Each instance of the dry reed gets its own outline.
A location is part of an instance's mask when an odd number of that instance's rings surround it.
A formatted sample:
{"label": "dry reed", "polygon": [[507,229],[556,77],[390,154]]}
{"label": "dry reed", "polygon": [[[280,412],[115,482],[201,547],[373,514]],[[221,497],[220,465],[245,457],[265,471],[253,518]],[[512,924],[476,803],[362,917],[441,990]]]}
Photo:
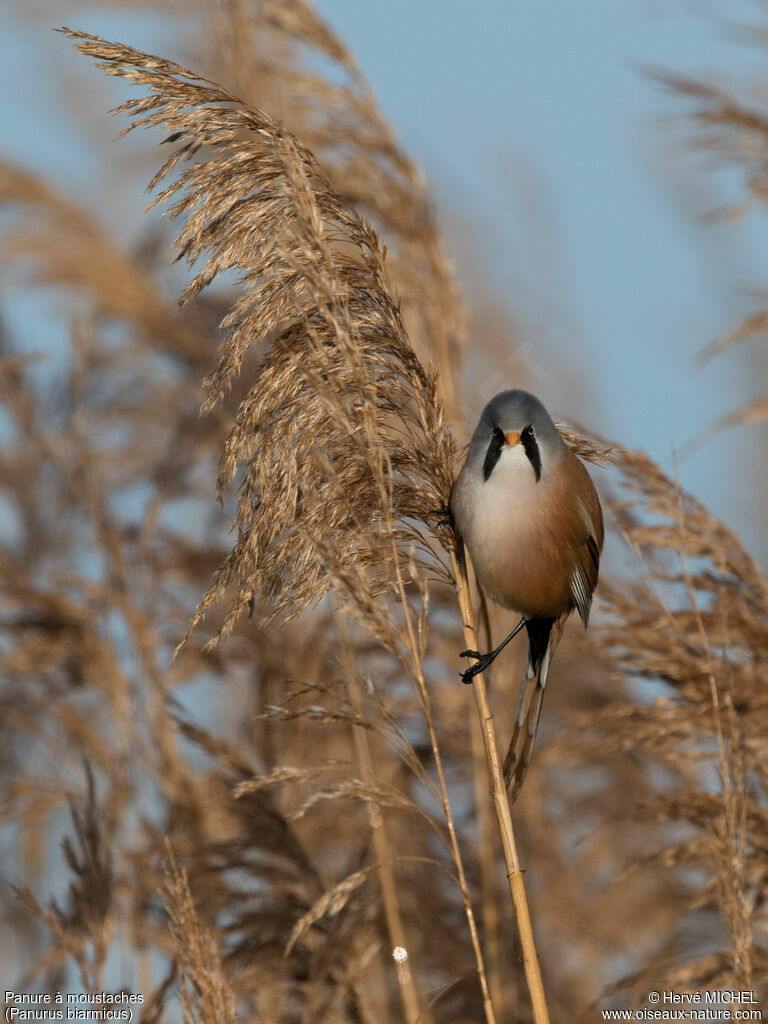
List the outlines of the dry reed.
{"label": "dry reed", "polygon": [[[132,114],[132,127],[162,127],[179,146],[152,179],[150,190],[178,172],[153,203],[171,203],[170,219],[187,218],[176,241],[177,257],[201,266],[181,298],[187,302],[225,271],[238,270],[244,293],[220,325],[228,332],[216,368],[206,381],[203,412],[215,407],[240,373],[246,349],[262,339],[275,338],[260,359],[257,380],[240,406],[219,462],[219,497],[244,463],[236,521],[239,539],[191,622],[190,633],[230,587],[235,593],[222,629],[225,635],[257,598],[269,607],[263,624],[301,612],[324,597],[331,585],[384,649],[396,655],[420,697],[437,771],[439,794],[473,945],[487,1021],[495,1019],[422,667],[426,652],[428,591],[421,577],[425,570],[439,577],[442,566],[425,525],[448,506],[455,450],[437,397],[434,376],[427,374],[414,354],[387,285],[383,256],[374,231],[335,191],[310,152],[266,116],[179,65],[69,30],[82,53],[95,59],[104,71],[150,88],[146,98],[125,101],[115,112]],[[536,1022],[549,1021],[506,796],[494,800],[521,941]],[[365,870],[340,882],[297,926],[288,948],[321,915],[337,912],[337,893],[347,897],[370,873]],[[401,986],[408,1019],[416,1020],[418,1004],[409,979]],[[483,727],[492,779],[499,773],[494,734]],[[489,720],[481,680],[475,689],[481,723]],[[399,599],[400,622],[381,600],[389,591]],[[422,611],[414,610],[405,589],[415,584]],[[204,162],[196,158],[201,148],[213,151]]]}
{"label": "dry reed", "polygon": [[[444,424],[464,416],[457,382],[466,324],[421,178],[393,137],[350,53],[308,4],[294,0],[228,3],[180,11],[180,24],[197,26],[199,79],[171,63],[80,36],[95,57],[149,88],[149,98],[123,108],[176,136],[161,192],[182,225],[179,255],[194,262],[185,308],[176,310],[159,227],[132,250],[60,188],[4,161],[3,282],[30,295],[59,290],[69,358],[56,376],[21,347],[10,325],[0,340],[0,397],[7,428],[0,473],[11,526],[0,531],[3,822],[15,843],[6,870],[23,896],[0,893],[1,910],[20,950],[13,987],[143,990],[142,1021],[231,1019],[340,1022],[529,1020],[531,1011],[514,923],[500,892],[504,859],[482,808],[490,783],[472,739],[466,689],[458,683],[458,636],[447,527],[434,532],[454,474],[454,443]],[[567,632],[555,663],[538,756],[514,815],[552,1020],[594,1020],[593,1004],[636,1007],[652,988],[765,987],[765,751],[766,581],[735,535],[643,455],[615,448],[603,482],[613,525],[636,560],[600,584],[601,606],[586,641]],[[507,736],[519,672],[504,668],[487,696],[496,731]],[[734,157],[727,126],[744,131],[744,119],[720,105],[722,152]],[[214,572],[215,580],[186,644],[169,660]],[[224,519],[210,512],[218,451]],[[205,373],[211,413],[198,418],[198,383]],[[611,447],[565,435],[588,458]],[[234,550],[221,522],[238,524]],[[49,839],[70,836],[59,856]],[[688,92],[702,106],[720,98]]]}

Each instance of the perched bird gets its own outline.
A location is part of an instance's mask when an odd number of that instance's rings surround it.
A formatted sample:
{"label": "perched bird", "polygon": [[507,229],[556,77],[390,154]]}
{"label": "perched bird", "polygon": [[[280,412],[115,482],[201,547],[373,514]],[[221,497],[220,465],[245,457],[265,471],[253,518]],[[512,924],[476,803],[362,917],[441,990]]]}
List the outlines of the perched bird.
{"label": "perched bird", "polygon": [[576,608],[586,629],[598,574],[604,535],[602,511],[594,485],[584,465],[565,442],[544,406],[536,397],[522,390],[507,390],[494,397],[484,409],[469,446],[465,463],[451,493],[451,513],[471,558],[480,587],[493,601],[524,616],[507,638],[488,655],[466,650],[461,654],[478,660],[461,676],[468,684],[477,672],[483,671],[525,625],[529,643],[527,667],[522,686],[512,740],[504,764],[504,778],[512,800],[518,796],[530,761],[552,654],[569,613]]}

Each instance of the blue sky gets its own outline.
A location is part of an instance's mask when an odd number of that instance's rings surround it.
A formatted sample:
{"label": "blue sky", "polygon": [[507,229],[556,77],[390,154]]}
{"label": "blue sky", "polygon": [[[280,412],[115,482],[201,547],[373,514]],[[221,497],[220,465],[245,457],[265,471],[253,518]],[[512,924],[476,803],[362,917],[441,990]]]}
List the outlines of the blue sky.
{"label": "blue sky", "polygon": [[[737,224],[704,225],[706,211],[741,196],[739,173],[707,170],[706,161],[686,151],[686,124],[670,116],[682,109],[641,71],[648,65],[683,72],[768,76],[768,61],[758,49],[736,41],[725,19],[742,24],[758,16],[757,6],[738,1],[692,4],[634,0],[520,0],[410,0],[319,0],[318,6],[348,42],[406,148],[425,168],[461,275],[480,277],[520,326],[505,366],[469,366],[467,395],[476,412],[487,398],[483,386],[500,375],[512,386],[520,357],[534,370],[532,385],[557,414],[576,417],[623,444],[644,447],[669,470],[673,451],[714,419],[764,390],[765,358],[759,341],[742,347],[700,370],[692,363],[698,350],[756,308],[753,292],[768,278],[768,223],[762,214]],[[6,154],[43,171],[55,169],[61,187],[83,196],[96,187],[108,217],[135,225],[145,197],[104,194],[110,168],[93,163],[95,137],[115,136],[118,126],[106,116],[91,138],[62,132],[62,111],[78,97],[60,83],[64,71],[78,71],[99,99],[104,83],[70,52],[70,44],[38,23],[23,22],[6,8],[0,11],[0,128]],[[725,434],[679,464],[682,481],[741,532],[756,554],[766,553],[759,529],[766,482],[753,479],[764,429],[745,428]],[[61,21],[140,46],[157,44],[151,16],[90,8],[62,2]]]}

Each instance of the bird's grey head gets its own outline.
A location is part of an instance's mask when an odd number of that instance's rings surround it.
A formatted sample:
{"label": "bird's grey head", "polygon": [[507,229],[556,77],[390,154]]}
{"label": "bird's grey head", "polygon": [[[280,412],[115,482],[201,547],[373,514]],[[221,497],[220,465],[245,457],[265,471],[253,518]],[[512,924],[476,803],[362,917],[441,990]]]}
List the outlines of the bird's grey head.
{"label": "bird's grey head", "polygon": [[485,407],[471,441],[468,457],[482,469],[483,478],[487,481],[502,458],[512,457],[506,453],[513,453],[517,460],[523,452],[538,482],[543,472],[565,447],[565,443],[545,407],[535,396],[523,390],[515,389],[502,392],[494,397]]}

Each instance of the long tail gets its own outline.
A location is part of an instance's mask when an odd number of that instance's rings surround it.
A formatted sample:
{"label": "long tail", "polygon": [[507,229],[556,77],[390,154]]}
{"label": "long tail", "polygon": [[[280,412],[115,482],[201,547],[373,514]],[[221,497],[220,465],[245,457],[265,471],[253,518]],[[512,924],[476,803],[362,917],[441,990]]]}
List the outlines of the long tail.
{"label": "long tail", "polygon": [[516,800],[521,790],[532,755],[551,659],[562,630],[562,624],[556,619],[531,619],[525,623],[529,639],[528,662],[521,689],[514,729],[503,767],[505,783],[512,803]]}

